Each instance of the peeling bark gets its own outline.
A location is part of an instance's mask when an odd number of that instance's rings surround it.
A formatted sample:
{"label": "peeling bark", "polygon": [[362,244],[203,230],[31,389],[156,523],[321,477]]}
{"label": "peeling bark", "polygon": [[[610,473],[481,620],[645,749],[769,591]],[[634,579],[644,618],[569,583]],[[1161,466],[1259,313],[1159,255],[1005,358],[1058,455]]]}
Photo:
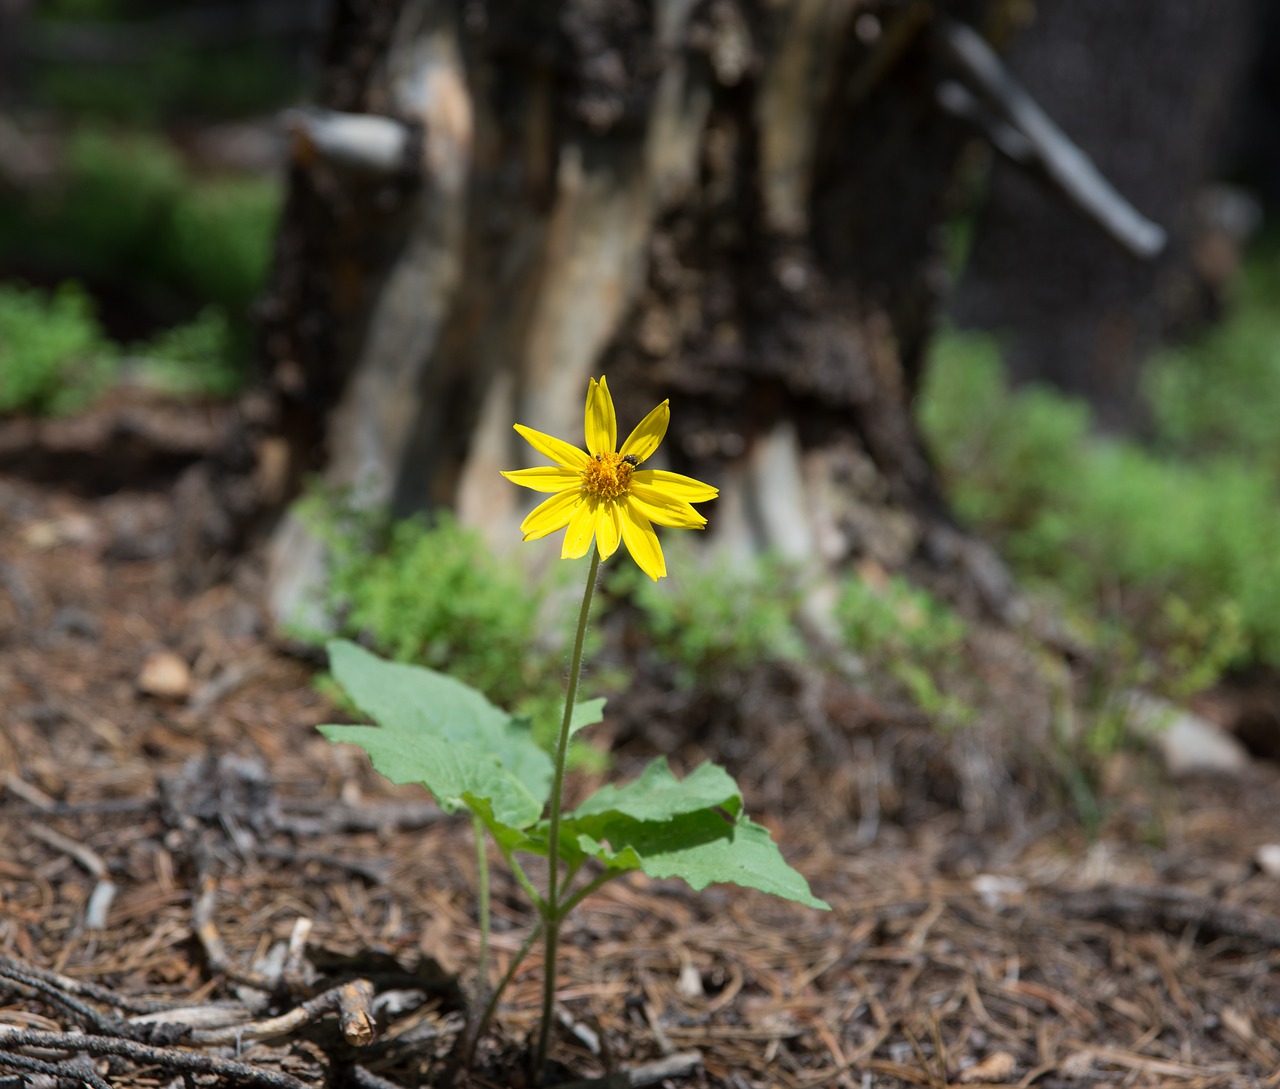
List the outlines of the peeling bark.
{"label": "peeling bark", "polygon": [[[773,549],[826,569],[867,554],[895,568],[920,555],[934,531],[952,532],[909,407],[942,279],[937,227],[948,212],[952,168],[966,134],[934,104],[940,63],[930,35],[934,5],[845,0],[799,0],[783,6],[735,0],[577,0],[508,6],[417,1],[339,4],[338,27],[369,11],[362,47],[333,50],[322,107],[390,115],[419,134],[419,156],[401,176],[361,176],[300,143],[268,312],[267,346],[294,442],[296,469],[323,464],[326,479],[402,511],[447,506],[500,542],[511,541],[525,498],[496,474],[528,459],[509,425],[518,420],[556,434],[577,435],[588,376],[608,373],[626,422],[669,395],[675,406],[668,463],[723,486],[712,531],[732,553]],[[300,527],[288,520],[277,536],[276,612],[286,615],[315,574]],[[946,4],[955,16],[976,18],[992,4]]]}

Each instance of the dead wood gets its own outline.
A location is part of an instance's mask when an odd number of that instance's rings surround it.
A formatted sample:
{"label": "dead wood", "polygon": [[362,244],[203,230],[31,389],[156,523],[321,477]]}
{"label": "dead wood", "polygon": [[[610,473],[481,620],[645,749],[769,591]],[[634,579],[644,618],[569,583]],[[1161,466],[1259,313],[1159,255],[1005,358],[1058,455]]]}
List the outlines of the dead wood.
{"label": "dead wood", "polygon": [[[68,1032],[50,1032],[31,1030],[12,1030],[0,1025],[0,1039],[6,1049],[25,1048],[49,1049],[77,1054],[108,1055],[118,1056],[139,1063],[191,1074],[209,1074],[271,1089],[308,1089],[306,1083],[290,1075],[242,1062],[172,1047],[152,1046],[124,1038]],[[86,1072],[69,1073],[64,1064],[53,1064],[55,1068],[62,1067],[60,1074],[88,1081]],[[8,1054],[0,1051],[0,1065],[8,1061]],[[108,1083],[98,1078],[97,1085],[109,1089]]]}

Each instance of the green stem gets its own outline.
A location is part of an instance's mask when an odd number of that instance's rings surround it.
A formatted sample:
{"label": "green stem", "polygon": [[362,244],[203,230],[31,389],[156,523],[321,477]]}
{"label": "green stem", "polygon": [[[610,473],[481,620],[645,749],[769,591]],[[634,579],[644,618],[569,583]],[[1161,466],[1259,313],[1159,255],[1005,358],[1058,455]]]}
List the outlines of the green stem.
{"label": "green stem", "polygon": [[468,1041],[465,1069],[470,1069],[473,1062],[476,1048],[496,1010],[501,997],[521,964],[541,933],[544,923],[540,920],[531,930],[491,995]]}
{"label": "green stem", "polygon": [[573,711],[576,704],[589,612],[599,570],[600,556],[598,547],[593,547],[591,563],[581,607],[570,663],[565,708],[555,753],[554,774],[550,802],[548,840],[548,885],[545,944],[543,1001],[539,1036],[534,1063],[534,1083],[541,1084],[549,1044],[556,984],[556,965],[560,924],[563,917],[559,903],[559,838],[563,787]]}
{"label": "green stem", "polygon": [[499,845],[509,868],[526,894],[541,918],[546,919],[550,913],[551,907],[538,892],[512,852],[500,844]]}
{"label": "green stem", "polygon": [[490,898],[490,876],[486,843],[486,830],[479,816],[472,812],[473,831],[476,847],[478,908],[480,939],[478,958],[476,999],[484,1002],[489,989],[488,968],[491,921]]}
{"label": "green stem", "polygon": [[606,870],[588,883],[584,885],[565,900],[558,913],[562,918],[576,907],[580,902],[612,880],[626,873],[635,872],[631,870]]}

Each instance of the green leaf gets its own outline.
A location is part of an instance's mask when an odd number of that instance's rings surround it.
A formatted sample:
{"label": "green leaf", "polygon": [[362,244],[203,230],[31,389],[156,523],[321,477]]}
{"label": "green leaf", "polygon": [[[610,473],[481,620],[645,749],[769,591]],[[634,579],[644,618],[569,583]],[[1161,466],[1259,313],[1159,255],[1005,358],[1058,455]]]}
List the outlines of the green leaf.
{"label": "green leaf", "polygon": [[537,822],[549,793],[552,771],[551,760],[508,715],[470,687],[446,675],[422,667],[388,662],[347,641],[332,641],[328,647],[333,674],[361,710],[379,723],[377,727],[331,725],[319,727],[329,740],[355,743],[366,750],[378,771],[396,783],[418,782],[426,786],[443,806],[471,805],[488,798],[491,802],[490,820],[519,829]]}
{"label": "green leaf", "polygon": [[574,707],[570,722],[570,738],[584,728],[597,724],[603,720],[603,712],[606,702],[605,698],[597,698],[577,703]]}
{"label": "green leaf", "polygon": [[703,764],[682,782],[673,777],[664,759],[655,760],[640,778],[621,788],[604,787],[580,806],[564,825],[562,841],[572,845],[564,852],[570,861],[577,851],[597,859],[613,870],[639,869],[652,878],[680,877],[697,891],[712,883],[732,883],[826,910],[830,905],[814,897],[804,877],[787,864],[765,828],[741,815],[741,795],[731,777],[717,765]]}
{"label": "green leaf", "polygon": [[612,812],[642,821],[662,821],[678,815],[705,809],[723,808],[732,816],[741,812],[742,800],[737,785],[724,769],[712,763],[703,763],[683,780],[677,780],[671,772],[664,757],[650,763],[640,777],[622,786],[604,785],[582,803],[573,813],[574,820]]}

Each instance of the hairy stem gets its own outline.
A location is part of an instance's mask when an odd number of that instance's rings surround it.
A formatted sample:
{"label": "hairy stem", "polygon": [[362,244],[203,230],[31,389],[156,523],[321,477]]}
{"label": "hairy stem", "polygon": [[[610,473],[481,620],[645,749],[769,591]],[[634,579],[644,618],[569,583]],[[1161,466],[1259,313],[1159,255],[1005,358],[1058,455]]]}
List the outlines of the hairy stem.
{"label": "hairy stem", "polygon": [[465,1063],[466,1070],[471,1067],[479,1040],[484,1034],[496,1010],[501,997],[521,964],[541,934],[544,923],[540,920],[531,930],[492,993],[469,1038]]}
{"label": "hairy stem", "polygon": [[567,914],[588,896],[597,891],[610,881],[632,871],[628,870],[607,870],[578,889],[564,901],[560,913],[562,917]]}
{"label": "hairy stem", "polygon": [[499,844],[509,868],[526,894],[541,918],[546,920],[551,910],[551,905],[540,895],[512,852],[505,847]]}
{"label": "hairy stem", "polygon": [[565,707],[554,758],[554,775],[550,800],[548,842],[548,887],[545,935],[544,982],[540,1029],[533,1070],[535,1084],[541,1084],[549,1044],[556,984],[556,971],[559,931],[563,915],[559,899],[559,839],[563,786],[573,711],[576,704],[590,606],[596,584],[600,562],[599,548],[594,546],[570,661]]}
{"label": "hairy stem", "polygon": [[486,844],[486,830],[479,816],[472,812],[472,822],[476,848],[478,909],[478,917],[480,932],[480,943],[478,955],[476,999],[479,1003],[485,1001],[489,990],[488,968],[491,921],[490,898],[490,874]]}

